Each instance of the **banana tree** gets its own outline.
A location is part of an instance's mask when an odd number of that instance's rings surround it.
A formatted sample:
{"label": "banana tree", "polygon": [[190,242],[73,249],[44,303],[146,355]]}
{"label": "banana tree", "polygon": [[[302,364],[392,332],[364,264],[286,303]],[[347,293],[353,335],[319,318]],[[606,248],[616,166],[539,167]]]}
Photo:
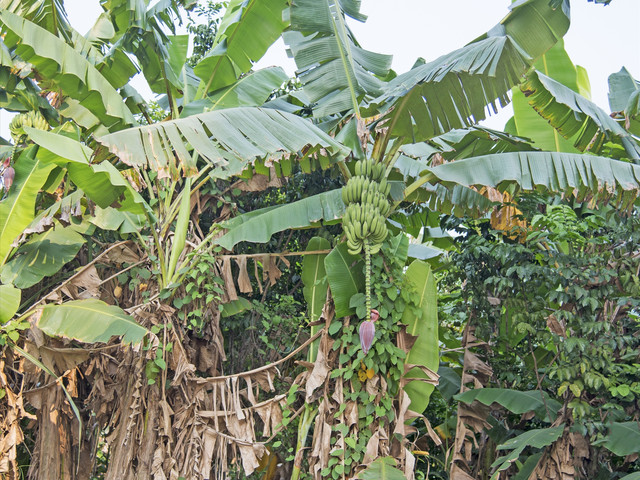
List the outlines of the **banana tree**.
{"label": "banana tree", "polygon": [[[31,15],[39,6],[5,1],[1,6],[3,90],[17,110],[34,110],[41,121],[36,129],[26,114],[13,123],[16,144],[8,163],[17,174],[1,206],[2,249],[3,339],[36,363],[44,355],[38,346],[25,351],[18,333],[30,324],[24,322],[37,314],[37,327],[48,335],[83,342],[107,342],[113,335],[129,342],[157,343],[157,332],[138,315],[160,300],[170,301],[185,275],[211,248],[216,229],[196,242],[189,231],[192,203],[204,185],[239,174],[257,158],[262,162],[292,155],[315,159],[336,157],[345,149],[311,123],[282,111],[252,108],[222,108],[260,105],[285,79],[280,69],[271,69],[268,75],[250,75],[236,82],[250,67],[245,44],[235,46],[236,29],[251,29],[261,15],[233,20],[246,6],[231,5],[218,42],[227,48],[223,53],[206,57],[197,68],[206,87],[198,91],[194,72],[186,66],[185,38],[165,35],[160,25],[171,25],[170,14],[177,11],[178,2],[162,2],[148,9],[143,3],[109,2],[87,40],[79,35],[65,22],[52,22],[48,15]],[[142,303],[126,312],[116,306],[123,293],[120,284],[114,287],[107,306],[101,285],[131,269],[131,265],[105,279],[95,269],[96,262],[118,265],[126,258],[126,264],[143,265],[158,273],[151,292],[133,292]],[[68,441],[49,458],[39,445],[41,462],[32,465],[32,476],[48,476],[51,469],[71,478],[81,475],[80,456],[89,443],[82,434],[82,418],[60,421],[55,428],[69,428],[72,422],[80,423],[79,452]],[[161,128],[136,125],[150,119],[145,105],[127,82],[139,67],[154,90],[166,93],[171,115]],[[156,368],[166,370],[169,336],[160,335],[161,348],[152,356],[143,353],[132,376],[150,380],[146,389],[156,396],[160,390],[150,384]],[[95,251],[95,239],[131,237],[134,242],[115,242],[69,277],[78,252],[90,241],[89,256]],[[284,27],[277,2],[256,2],[261,9],[273,9],[274,37],[252,53],[257,60]],[[182,467],[199,469],[208,477],[212,459],[194,453]],[[200,101],[199,114],[180,119],[179,103],[185,106]],[[8,458],[13,461],[5,467],[16,473],[16,442],[6,444]],[[50,365],[46,373],[68,377],[70,364]],[[110,474],[119,478],[128,465],[117,460],[112,462]],[[40,418],[40,433],[52,428],[46,417]],[[232,66],[226,77],[216,74],[221,65]],[[42,404],[47,408],[60,399],[49,395]],[[27,298],[20,299],[20,291],[34,287]],[[33,102],[48,91],[47,102]],[[158,155],[151,165],[141,160]],[[131,408],[130,397],[120,408]],[[14,431],[19,425],[11,424],[6,431]],[[114,458],[123,458],[124,452],[117,451]],[[64,19],[64,8],[55,11]]]}
{"label": "banana tree", "polygon": [[[235,301],[230,254],[240,242],[264,243],[276,232],[342,222],[346,235],[323,261],[332,300],[319,311],[315,299],[312,308],[323,329],[310,337],[313,363],[297,384],[312,408],[305,410],[303,426],[315,419],[308,471],[317,478],[351,476],[381,456],[395,455],[408,479],[413,476],[413,457],[405,440],[412,432],[411,419],[426,409],[438,364],[434,274],[402,233],[419,204],[441,211],[485,213],[494,204],[478,192],[488,186],[516,192],[537,189],[581,196],[594,195],[628,207],[638,195],[640,172],[631,162],[637,149],[634,137],[607,123],[581,100],[571,103],[561,97],[560,89],[529,69],[567,32],[569,1],[523,0],[515,3],[499,25],[462,48],[391,79],[390,58],[362,49],[347,26],[346,16],[363,21],[358,2],[328,0],[290,4],[281,0],[234,0],[228,5],[211,51],[192,69],[186,64],[186,37],[166,33],[183,2],[101,2],[104,12],[85,39],[66,23],[61,2],[1,1],[0,84],[6,106],[19,111],[38,110],[48,122],[45,131],[26,127],[12,161],[17,177],[2,206],[3,295],[13,310],[11,325],[38,312],[37,326],[50,335],[86,342],[107,341],[104,333],[79,334],[74,320],[102,297],[118,304],[148,332],[143,350],[119,349],[117,368],[100,368],[100,358],[92,358],[85,375],[94,393],[82,398],[98,430],[110,427],[107,479],[168,475],[208,479],[212,471],[226,472],[229,451],[236,451],[247,475],[258,469],[269,452],[253,431],[258,417],[269,440],[286,424],[267,420],[278,417],[283,396],[259,397],[272,389],[277,365],[223,377],[219,368],[196,375],[194,339],[178,313],[189,293],[186,279],[199,263],[225,279],[222,297],[198,303],[209,320],[207,334],[218,361],[225,356],[219,318],[218,301]],[[504,106],[525,73],[555,99],[551,116],[577,103],[587,122],[586,130],[624,146],[616,158],[534,151],[527,140],[474,127],[496,103]],[[201,230],[202,206],[219,181],[289,171],[293,160],[309,171],[314,167],[337,170],[346,186],[294,202],[245,213],[223,222],[221,212],[214,209],[210,228]],[[279,68],[250,72],[252,66],[281,34],[297,62],[302,89],[270,101],[270,94],[287,79]],[[31,476],[45,478],[47,462],[70,478],[82,476],[80,457],[92,454],[86,441],[75,454],[70,440],[59,450],[76,457],[75,467],[46,458],[43,435]],[[128,82],[139,69],[167,108],[163,120],[154,123],[148,106]],[[93,253],[107,239],[102,276],[84,261],[73,276],[64,268],[89,241]],[[356,339],[356,323],[372,318],[373,309],[378,314],[375,343],[365,355]],[[131,319],[113,306],[100,306],[114,315],[107,332],[131,340]],[[122,286],[118,282],[142,264],[144,282]],[[54,239],[65,254],[54,260],[39,254]],[[20,281],[24,288],[41,285],[33,301],[17,300]],[[70,369],[55,363],[50,371],[71,379]],[[302,466],[305,440],[300,437],[296,468]],[[49,419],[39,418],[39,432],[52,432]],[[104,384],[117,393],[99,404]],[[43,407],[62,407],[57,397],[40,402]],[[94,274],[94,288],[76,288]],[[68,222],[66,206],[74,205],[75,220]],[[312,111],[311,119],[287,112]],[[321,387],[336,394],[320,399]],[[54,17],[35,13],[53,7]],[[308,289],[322,288],[318,277]]]}

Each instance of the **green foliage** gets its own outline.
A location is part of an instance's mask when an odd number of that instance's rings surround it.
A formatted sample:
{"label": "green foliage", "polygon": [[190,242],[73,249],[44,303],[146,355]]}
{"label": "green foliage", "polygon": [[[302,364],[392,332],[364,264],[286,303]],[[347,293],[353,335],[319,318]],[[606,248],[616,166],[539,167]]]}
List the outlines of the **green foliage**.
{"label": "green foliage", "polygon": [[[20,321],[13,320],[0,325],[0,347],[3,347],[9,343],[14,343],[18,341],[22,331],[27,330],[31,326],[29,322],[24,320]],[[3,288],[2,292],[4,295],[5,291]],[[4,285],[0,287],[5,287]]]}
{"label": "green foliage", "polygon": [[[388,237],[382,245],[382,255],[374,255],[371,259],[372,296],[370,305],[381,314],[375,324],[376,332],[372,347],[366,355],[362,351],[358,333],[359,323],[366,315],[366,300],[362,283],[357,286],[349,301],[349,308],[356,313],[348,323],[337,315],[328,331],[335,339],[333,350],[345,350],[338,356],[339,368],[331,372],[331,378],[341,378],[351,384],[351,392],[345,392],[345,401],[358,403],[358,436],[346,436],[347,427],[343,425],[334,426],[337,433],[345,436],[344,458],[348,469],[362,460],[371,432],[370,426],[395,421],[394,399],[400,391],[400,382],[405,372],[407,353],[397,346],[397,337],[404,326],[402,318],[420,318],[426,306],[417,291],[416,280],[426,280],[427,275],[409,280],[404,274],[408,243],[405,236],[401,234],[395,237]],[[368,393],[364,387],[369,374],[381,375],[387,383],[387,390],[381,392],[379,401],[374,401],[376,396]],[[346,288],[340,284],[332,283],[331,273],[334,265],[329,262],[331,254],[344,261],[346,253],[346,244],[340,244],[327,258],[326,267],[332,294],[340,294],[333,288]],[[335,273],[338,278],[338,271],[346,275],[346,269],[364,279],[365,266],[361,260],[354,264],[341,262],[340,268],[336,267]],[[342,464],[330,461],[322,475],[337,478],[341,475]],[[334,252],[341,252],[345,247],[344,255],[340,256]],[[417,389],[417,394],[424,393]],[[426,333],[420,329],[419,334]]]}
{"label": "green foliage", "polygon": [[[402,319],[403,323],[407,324],[407,333],[418,337],[415,342],[407,358],[407,363],[426,367],[435,372],[439,365],[439,350],[436,283],[429,264],[416,259],[407,269],[405,273],[405,288],[409,293],[412,302],[417,308],[405,309]],[[427,407],[434,385],[417,380],[407,384],[405,389],[411,399],[410,409],[421,414]],[[416,366],[406,374],[406,378],[427,378],[426,374]],[[406,252],[404,256],[396,253],[399,259],[406,257]],[[392,295],[396,292],[390,291]]]}
{"label": "green foliage", "polygon": [[498,450],[512,450],[511,453],[497,459],[492,465],[492,467],[498,467],[491,479],[496,480],[500,472],[507,469],[512,463],[516,461],[525,448],[532,446],[538,448],[544,447],[552,443],[558,439],[563,431],[564,427],[563,425],[554,428],[536,429],[530,430],[498,446]]}
{"label": "green foliage", "polygon": [[[216,2],[211,0],[207,0],[206,4],[199,3],[188,15],[187,30],[192,34],[193,44],[192,56],[187,61],[189,66],[194,67],[203,57],[209,50],[213,46],[220,22],[220,12],[224,5],[224,2]],[[197,21],[204,18],[204,24]],[[192,15],[195,14],[195,19]]]}
{"label": "green foliage", "polygon": [[56,273],[65,265],[75,258],[78,252],[85,242],[84,238],[73,225],[65,228],[58,224],[54,227],[41,234],[35,235],[27,242],[20,246],[13,258],[0,269],[0,278],[4,284],[11,284],[22,289],[30,287],[40,282],[43,278],[48,277]]}
{"label": "green foliage", "polygon": [[249,370],[274,361],[285,356],[293,350],[300,335],[307,329],[306,325],[308,321],[304,312],[304,306],[291,295],[285,293],[274,292],[261,298],[255,298],[247,304],[250,308],[241,311],[235,315],[226,317],[222,320],[221,325],[225,340],[225,348],[228,358],[228,366],[231,371]]}
{"label": "green foliage", "polygon": [[[213,255],[203,254],[195,265],[191,265],[182,281],[184,291],[174,297],[172,305],[179,310],[178,316],[184,323],[186,328],[200,333],[210,319],[212,314],[211,309],[219,304],[224,293],[222,278],[215,274],[215,264],[216,260]],[[161,294],[161,298],[170,295],[170,289],[165,293]]]}
{"label": "green foliage", "polygon": [[38,147],[33,146],[22,152],[15,164],[15,177],[14,182],[6,197],[0,203],[0,266],[6,262],[12,249],[11,245],[16,238],[35,217],[35,208],[38,193],[45,183],[54,167],[53,165],[44,165],[34,157]]}
{"label": "green foliage", "polygon": [[[504,387],[469,391],[455,398],[469,402],[475,399],[489,405],[495,401],[516,414],[533,409],[537,414],[525,430],[552,421],[566,409],[569,422],[596,447],[610,447],[610,453],[600,449],[601,458],[615,472],[619,461],[613,455],[624,456],[632,451],[615,442],[623,437],[624,426],[633,426],[637,420],[635,405],[640,397],[639,356],[640,340],[637,336],[640,281],[637,276],[640,261],[633,250],[640,240],[640,220],[636,213],[624,218],[610,210],[594,211],[585,206],[556,202],[543,208],[539,196],[523,199],[522,205],[531,226],[524,243],[514,242],[487,228],[486,223],[468,223],[460,240],[464,248],[453,257],[460,280],[465,281],[461,292],[466,303],[455,308],[473,311],[476,337],[490,341],[491,349],[488,359],[494,373],[493,382]],[[502,459],[500,468],[505,468],[527,450],[522,449]],[[496,416],[495,420],[509,436],[509,416]],[[594,462],[589,468],[600,469]]]}
{"label": "green foliage", "polygon": [[42,308],[42,314],[37,323],[38,327],[49,335],[69,338],[84,342],[107,342],[114,336],[121,336],[124,343],[139,343],[147,333],[146,329],[138,324],[128,315],[118,307],[109,305],[97,299],[86,299],[66,302],[60,305],[50,304]]}
{"label": "green foliage", "polygon": [[358,474],[357,478],[363,480],[406,480],[406,478],[402,472],[396,468],[397,463],[392,457],[381,457],[372,462],[365,470]]}
{"label": "green foliage", "polygon": [[[303,291],[304,298],[307,304],[310,323],[318,321],[327,298],[328,288],[328,282],[325,265],[326,254],[314,254],[303,257],[301,277],[304,286]],[[321,237],[314,237],[308,242],[307,251],[316,251],[325,250],[330,247],[330,243],[325,239]],[[315,341],[310,348],[308,356],[309,361],[315,361],[318,349],[319,341]],[[321,325],[311,326],[310,334],[313,335],[323,326]]]}

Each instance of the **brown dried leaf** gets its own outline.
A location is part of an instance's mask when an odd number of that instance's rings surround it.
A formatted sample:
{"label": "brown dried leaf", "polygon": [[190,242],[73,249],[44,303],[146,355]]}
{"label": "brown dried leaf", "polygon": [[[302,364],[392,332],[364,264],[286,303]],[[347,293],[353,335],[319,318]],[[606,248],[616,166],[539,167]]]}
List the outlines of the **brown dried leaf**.
{"label": "brown dried leaf", "polygon": [[369,440],[367,444],[365,454],[362,463],[364,465],[368,465],[374,461],[378,457],[379,443],[380,439],[378,429],[373,434]]}
{"label": "brown dried leaf", "polygon": [[566,338],[566,333],[564,328],[553,314],[552,314],[547,317],[547,325],[551,332],[564,338]]}
{"label": "brown dried leaf", "polygon": [[502,193],[498,190],[496,188],[487,186],[483,186],[479,191],[479,193],[487,198],[493,202],[503,202],[504,197]]}
{"label": "brown dried leaf", "polygon": [[313,472],[314,478],[322,478],[318,475],[322,469],[327,467],[329,458],[329,448],[332,430],[330,421],[333,420],[328,412],[327,400],[326,399],[319,404],[312,444],[312,450],[310,456],[310,467]]}
{"label": "brown dried leaf", "polygon": [[407,424],[413,419],[419,416],[419,415],[409,409],[411,401],[405,390],[401,390],[400,397],[400,403],[396,411],[395,427],[393,433],[399,435],[404,438],[411,434],[416,432],[416,428]]}
{"label": "brown dried leaf", "polygon": [[238,297],[231,268],[231,258],[228,257],[224,257],[222,265],[221,274],[224,284],[226,293],[229,301],[233,301],[238,299]]}
{"label": "brown dried leaf", "polygon": [[476,479],[465,472],[459,465],[454,463],[452,466],[450,473],[450,480],[476,480]]}
{"label": "brown dried leaf", "polygon": [[500,298],[495,297],[491,296],[488,296],[487,299],[490,305],[495,306],[502,304]]}
{"label": "brown dried leaf", "polygon": [[284,185],[284,181],[275,174],[275,170],[272,166],[270,169],[270,176],[259,174],[255,174],[249,181],[241,180],[234,183],[231,188],[236,188],[244,192],[256,192],[265,190],[272,187],[279,188]]}
{"label": "brown dried leaf", "polygon": [[29,228],[26,228],[22,233],[23,236],[33,233],[41,233],[53,226],[54,226],[53,216],[45,216],[39,220],[36,224]]}
{"label": "brown dried leaf", "polygon": [[491,367],[486,363],[479,358],[478,356],[467,349],[465,352],[464,361],[464,367],[466,371],[474,370],[487,376],[491,376],[493,372]]}
{"label": "brown dried leaf", "polygon": [[264,293],[263,292],[263,286],[260,278],[258,265],[259,263],[258,258],[254,259],[254,273],[256,280],[257,281],[260,294]]}
{"label": "brown dried leaf", "polygon": [[269,255],[262,256],[263,274],[263,281],[269,280],[271,286],[275,285],[278,279],[281,277],[282,273],[278,268],[276,264],[278,257]]}
{"label": "brown dried leaf", "polygon": [[288,268],[290,267],[290,262],[285,255],[278,255],[277,259],[281,262]]}
{"label": "brown dried leaf", "polygon": [[440,437],[434,430],[431,425],[429,420],[426,417],[422,416],[422,418],[424,422],[429,436],[436,445],[437,446],[438,446],[442,445],[442,441]]}
{"label": "brown dried leaf", "polygon": [[77,298],[83,299],[90,298],[100,298],[100,292],[99,288],[101,284],[101,279],[94,265],[92,265],[88,268],[86,268],[69,283],[79,288],[84,289],[81,293],[77,295]]}
{"label": "brown dried leaf", "polygon": [[440,376],[435,372],[427,367],[423,365],[409,364],[405,364],[405,376],[410,372],[414,373],[417,370],[421,371],[427,378],[420,377],[416,377],[412,376],[411,378],[403,377],[401,380],[402,387],[411,381],[418,381],[434,385],[438,385]]}
{"label": "brown dried leaf", "polygon": [[414,480],[415,463],[416,463],[414,455],[407,449],[405,447],[404,452],[404,473],[407,480]]}
{"label": "brown dried leaf", "polygon": [[243,255],[235,259],[239,269],[238,282],[238,287],[241,293],[252,293],[253,291],[251,283],[250,278],[247,271],[247,257]]}
{"label": "brown dried leaf", "polygon": [[435,167],[443,164],[447,162],[446,161],[443,156],[439,153],[436,153],[430,157],[430,165],[431,167]]}
{"label": "brown dried leaf", "polygon": [[317,356],[313,369],[306,383],[306,401],[310,401],[312,395],[315,390],[324,383],[329,373],[330,369],[327,361],[328,355],[334,342],[329,335],[325,332],[321,338]]}
{"label": "brown dried leaf", "polygon": [[134,251],[134,250],[125,244],[112,248],[105,256],[108,260],[112,262],[120,264],[123,263],[127,263],[131,264],[136,263],[140,261],[140,257]]}
{"label": "brown dried leaf", "polygon": [[528,228],[528,224],[522,217],[522,212],[516,207],[509,202],[513,201],[507,191],[502,196],[503,198],[498,200],[497,195],[495,200],[490,197],[490,200],[502,202],[503,204],[494,208],[491,214],[491,225],[495,230],[499,230],[505,233],[509,238],[514,239],[519,238],[522,242],[526,237],[526,232]]}
{"label": "brown dried leaf", "polygon": [[70,283],[60,288],[61,292],[68,297],[73,300],[79,299],[79,295],[78,288],[74,285]]}
{"label": "brown dried leaf", "polygon": [[358,407],[357,403],[352,401],[353,402],[348,402],[344,412],[345,424],[350,427],[358,423]]}
{"label": "brown dried leaf", "polygon": [[571,444],[573,448],[573,458],[589,458],[590,454],[589,443],[585,437],[579,433],[574,432],[569,434],[570,445]]}
{"label": "brown dried leaf", "polygon": [[401,349],[408,354],[418,337],[410,334],[406,331],[407,325],[401,323],[400,329],[396,336],[397,342],[397,346]]}
{"label": "brown dried leaf", "polygon": [[253,423],[249,420],[241,420],[230,414],[226,420],[226,424],[231,436],[241,441],[234,443],[240,452],[244,471],[247,476],[253,473],[260,466],[260,460],[266,451],[265,445],[255,444]]}

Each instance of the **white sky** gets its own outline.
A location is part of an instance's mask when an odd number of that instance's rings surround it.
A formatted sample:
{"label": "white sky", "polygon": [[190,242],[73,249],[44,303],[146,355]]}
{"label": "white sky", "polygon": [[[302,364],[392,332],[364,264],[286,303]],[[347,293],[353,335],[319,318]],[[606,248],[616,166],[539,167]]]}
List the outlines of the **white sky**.
{"label": "white sky", "polygon": [[[376,0],[362,0],[362,11],[369,16],[367,23],[349,22],[357,38],[364,48],[375,52],[393,54],[393,68],[399,73],[408,70],[420,55],[429,61],[464,45],[497,24],[507,13],[510,0]],[[571,28],[565,37],[565,47],[574,63],[586,68],[590,77],[593,101],[609,112],[607,77],[625,65],[635,78],[640,78],[640,0],[615,0],[608,6],[597,5],[586,0],[573,0]],[[101,11],[98,0],[66,0],[64,3],[72,25],[83,34],[89,29]],[[284,45],[280,39],[256,66],[280,65],[290,74],[296,69],[293,60],[286,57]],[[511,115],[510,108],[484,122],[492,128],[501,129]],[[8,139],[8,124],[13,114],[0,109],[0,135]],[[141,78],[134,83],[144,97],[149,98],[151,94]]]}

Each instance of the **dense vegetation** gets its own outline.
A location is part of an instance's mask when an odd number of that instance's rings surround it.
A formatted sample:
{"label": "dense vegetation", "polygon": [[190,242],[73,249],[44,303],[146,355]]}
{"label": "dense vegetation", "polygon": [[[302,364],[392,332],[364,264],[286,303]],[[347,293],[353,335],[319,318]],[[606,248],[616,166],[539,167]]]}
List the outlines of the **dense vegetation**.
{"label": "dense vegetation", "polygon": [[[155,2],[101,1],[104,12],[84,38],[69,25],[62,0],[0,1],[0,107],[18,113],[10,125],[11,139],[1,139],[0,273],[0,478],[157,479],[257,478],[634,479],[640,478],[640,209],[639,83],[624,69],[610,76],[610,114],[588,100],[587,73],[570,61],[561,41],[569,26],[569,0],[522,0],[514,3],[498,26],[460,49],[399,74],[390,70],[391,57],[363,50],[344,20],[365,21],[355,0],[233,0],[227,4],[169,0]],[[278,67],[252,71],[253,64],[282,36],[297,64],[295,79]],[[515,115],[502,133],[479,126],[488,111],[512,101]],[[129,82],[139,70],[158,99],[145,101]],[[188,35],[176,34],[176,24],[184,23],[196,46],[188,57]]]}

